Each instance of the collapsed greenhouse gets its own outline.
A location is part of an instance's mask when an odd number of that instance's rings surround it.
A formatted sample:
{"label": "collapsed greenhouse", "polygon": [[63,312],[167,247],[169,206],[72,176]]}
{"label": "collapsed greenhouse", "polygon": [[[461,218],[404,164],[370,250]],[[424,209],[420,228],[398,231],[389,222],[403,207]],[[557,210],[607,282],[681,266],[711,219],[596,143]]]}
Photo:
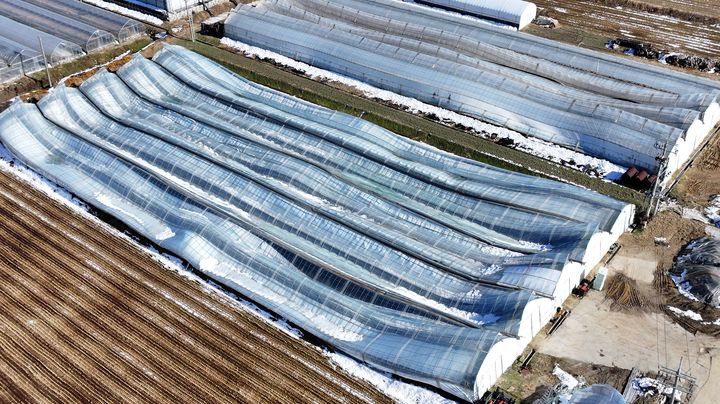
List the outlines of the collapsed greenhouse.
{"label": "collapsed greenhouse", "polygon": [[720,119],[720,83],[633,61],[501,28],[432,8],[391,0],[268,0],[248,5],[239,5],[225,23],[225,37],[282,55],[405,96],[466,115],[627,167],[635,166],[653,174],[663,170],[665,180],[686,161]]}
{"label": "collapsed greenhouse", "polygon": [[43,50],[48,64],[53,65],[69,61],[85,54],[102,50],[110,46],[130,41],[145,33],[145,26],[141,23],[74,0],[6,0],[0,3],[0,84],[43,69],[45,65]]}
{"label": "collapsed greenhouse", "polygon": [[692,241],[679,255],[672,269],[671,274],[679,289],[688,293],[701,302],[720,308],[720,240],[712,238],[704,238]]}
{"label": "collapsed greenhouse", "polygon": [[402,137],[360,119],[320,107],[248,81],[213,62],[180,47],[167,45],[150,61],[138,55],[114,74],[102,69],[78,88],[56,87],[36,105],[17,101],[0,116],[0,141],[23,162],[162,247],[182,257],[201,272],[271,310],[335,348],[377,368],[437,387],[464,400],[478,398],[507,369],[578,283],[633,221],[634,207],[572,185],[511,172],[459,157]]}

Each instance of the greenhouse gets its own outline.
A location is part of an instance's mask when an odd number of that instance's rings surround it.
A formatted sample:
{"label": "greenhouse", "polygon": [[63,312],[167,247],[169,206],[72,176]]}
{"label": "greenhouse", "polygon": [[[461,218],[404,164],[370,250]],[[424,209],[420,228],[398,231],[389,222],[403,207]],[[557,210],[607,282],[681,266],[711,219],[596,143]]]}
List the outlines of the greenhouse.
{"label": "greenhouse", "polygon": [[443,8],[448,10],[481,17],[513,25],[519,29],[523,28],[530,24],[535,18],[537,13],[537,9],[536,4],[520,0],[415,0],[415,2],[432,6]]}
{"label": "greenhouse", "polygon": [[26,74],[38,71],[44,68],[44,60],[42,50],[44,50],[48,63],[53,64],[61,63],[81,56],[85,54],[81,48],[75,44],[33,28],[24,25],[13,20],[0,15],[0,84],[17,79]]}
{"label": "greenhouse", "polygon": [[[50,11],[43,6],[38,6],[22,0],[5,0],[0,3],[0,15],[14,20],[28,27],[34,28],[79,45],[87,52],[93,52],[118,43],[116,38],[108,32],[80,21],[71,16],[67,16]],[[0,30],[5,31],[4,27]]]}
{"label": "greenhouse", "polygon": [[31,49],[27,49],[21,45],[8,39],[0,37],[0,83],[13,80],[19,78],[26,72],[32,72],[42,69],[43,63],[43,58],[41,53]]}
{"label": "greenhouse", "polygon": [[0,3],[0,83],[11,81],[44,68],[43,49],[49,65],[66,62],[86,54],[104,49],[108,46],[131,41],[145,33],[145,26],[139,22],[75,0],[7,0]]}
{"label": "greenhouse", "polygon": [[158,16],[170,20],[187,18],[187,9],[195,12],[204,10],[217,4],[227,2],[227,0],[114,0],[112,2],[128,8],[152,13]]}
{"label": "greenhouse", "polygon": [[57,87],[37,104],[15,103],[0,115],[0,139],[11,152],[29,166],[183,259],[206,275],[280,315],[331,346],[378,369],[431,385],[468,401],[482,396],[555,312],[555,308],[628,227],[634,216],[634,207],[584,189],[554,181],[511,172],[459,157],[396,135],[366,121],[312,104],[248,81],[217,64],[180,47],[166,45],[151,61],[138,56],[113,74],[103,69],[76,88]]}
{"label": "greenhouse", "polygon": [[692,242],[679,254],[671,271],[673,278],[679,289],[684,291],[703,303],[720,308],[720,240],[712,238],[702,238]]}
{"label": "greenhouse", "polygon": [[81,22],[105,31],[111,34],[121,43],[127,42],[145,33],[145,27],[141,22],[127,18],[115,13],[90,5],[77,0],[23,0],[23,2],[28,3],[60,15],[71,16],[73,20]]}
{"label": "greenhouse", "polygon": [[720,119],[720,83],[592,51],[497,27],[432,8],[391,0],[267,0],[251,5],[239,5],[226,21],[225,34],[228,38],[271,51],[291,58],[422,102],[454,111],[626,167],[634,166],[654,174],[666,165],[664,181],[684,163]]}

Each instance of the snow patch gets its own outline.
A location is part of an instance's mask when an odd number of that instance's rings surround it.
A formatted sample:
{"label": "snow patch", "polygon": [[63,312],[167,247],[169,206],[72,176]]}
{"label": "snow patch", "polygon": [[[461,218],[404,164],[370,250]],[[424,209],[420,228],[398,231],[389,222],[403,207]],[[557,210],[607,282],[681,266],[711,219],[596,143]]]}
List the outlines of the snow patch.
{"label": "snow patch", "polygon": [[124,210],[118,206],[117,201],[112,198],[114,197],[107,195],[98,192],[94,194],[96,201],[103,205],[107,208],[118,212],[134,220],[142,226],[144,222],[140,218],[133,214],[129,212]]}
{"label": "snow patch", "polygon": [[716,227],[720,227],[720,195],[715,195],[711,201],[709,206],[704,210],[705,214],[708,218]]}
{"label": "snow patch", "polygon": [[255,57],[273,62],[300,72],[313,79],[321,79],[341,83],[359,90],[364,96],[389,102],[409,112],[416,114],[435,115],[440,122],[449,125],[459,125],[469,129],[471,133],[479,137],[507,139],[512,141],[513,148],[571,168],[591,174],[595,173],[600,177],[610,181],[620,178],[627,168],[612,163],[606,160],[600,159],[576,152],[542,140],[525,136],[517,132],[497,126],[442,108],[424,103],[418,100],[374,87],[357,80],[321,69],[312,66],[264,49],[256,47],[225,37],[221,39],[221,44],[238,51],[249,57]]}
{"label": "snow patch", "polygon": [[356,378],[367,381],[392,399],[399,403],[408,404],[449,404],[454,402],[433,392],[421,387],[399,381],[395,379],[388,373],[376,371],[368,366],[357,361],[342,354],[326,351],[323,353],[335,364],[349,374]]}
{"label": "snow patch", "polygon": [[175,234],[170,227],[165,227],[165,229],[161,232],[155,235],[155,239],[159,241],[162,241],[172,237],[176,235]]}
{"label": "snow patch", "polygon": [[677,288],[679,293],[683,296],[691,300],[700,302],[690,291],[691,287],[689,283],[685,279],[685,271],[679,276],[670,275],[672,279]]}
{"label": "snow patch", "polygon": [[353,342],[361,341],[364,339],[363,335],[350,331],[340,327],[328,319],[324,316],[309,312],[303,312],[304,315],[322,332],[333,338],[344,341]]}
{"label": "snow patch", "polygon": [[566,372],[557,365],[553,368],[552,374],[556,376],[560,381],[561,384],[567,387],[568,390],[571,390],[578,386],[579,382],[577,379],[570,374]]}
{"label": "snow patch", "polygon": [[672,306],[668,306],[668,309],[675,314],[682,317],[686,317],[699,322],[702,322],[702,316],[698,313],[695,312],[691,310],[683,310]]}
{"label": "snow patch", "polygon": [[218,260],[213,258],[204,258],[200,261],[199,265],[199,269],[202,271],[213,272],[218,265]]}
{"label": "snow patch", "polygon": [[420,304],[427,306],[456,317],[468,320],[480,326],[490,324],[497,321],[499,317],[493,314],[481,314],[464,311],[453,307],[449,307],[439,302],[429,299],[418,294],[403,287],[400,287],[394,290],[399,294]]}

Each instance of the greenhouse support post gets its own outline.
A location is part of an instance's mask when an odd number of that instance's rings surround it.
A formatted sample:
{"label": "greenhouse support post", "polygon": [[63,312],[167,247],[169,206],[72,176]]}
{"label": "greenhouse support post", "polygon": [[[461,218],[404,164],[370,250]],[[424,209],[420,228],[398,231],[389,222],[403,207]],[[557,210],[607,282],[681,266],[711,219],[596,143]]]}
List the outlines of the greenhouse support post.
{"label": "greenhouse support post", "polygon": [[39,35],[38,38],[41,52],[43,56],[45,67],[49,85],[49,88],[53,86],[49,69],[49,66],[46,54],[45,53],[44,48],[41,37]]}

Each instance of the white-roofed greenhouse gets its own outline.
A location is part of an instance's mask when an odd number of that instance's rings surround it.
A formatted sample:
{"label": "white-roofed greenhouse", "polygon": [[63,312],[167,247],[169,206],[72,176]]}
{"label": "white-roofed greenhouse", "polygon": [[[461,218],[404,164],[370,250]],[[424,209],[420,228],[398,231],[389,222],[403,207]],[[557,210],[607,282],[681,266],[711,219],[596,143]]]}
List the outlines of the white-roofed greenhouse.
{"label": "white-roofed greenhouse", "polygon": [[485,18],[509,24],[517,27],[521,29],[527,26],[535,19],[537,12],[537,6],[533,3],[520,0],[414,0],[414,2],[438,7],[453,11]]}
{"label": "white-roofed greenhouse", "polygon": [[0,116],[0,140],[14,155],[34,169],[186,261],[211,278],[266,307],[339,350],[374,367],[433,386],[469,401],[479,397],[492,385],[554,313],[554,309],[630,225],[635,207],[572,185],[511,172],[459,157],[399,136],[366,121],[306,102],[250,82],[209,60],[180,47],[167,45],[150,60],[138,56],[113,74],[103,69],[77,88],[57,87],[37,104],[16,102]]}

